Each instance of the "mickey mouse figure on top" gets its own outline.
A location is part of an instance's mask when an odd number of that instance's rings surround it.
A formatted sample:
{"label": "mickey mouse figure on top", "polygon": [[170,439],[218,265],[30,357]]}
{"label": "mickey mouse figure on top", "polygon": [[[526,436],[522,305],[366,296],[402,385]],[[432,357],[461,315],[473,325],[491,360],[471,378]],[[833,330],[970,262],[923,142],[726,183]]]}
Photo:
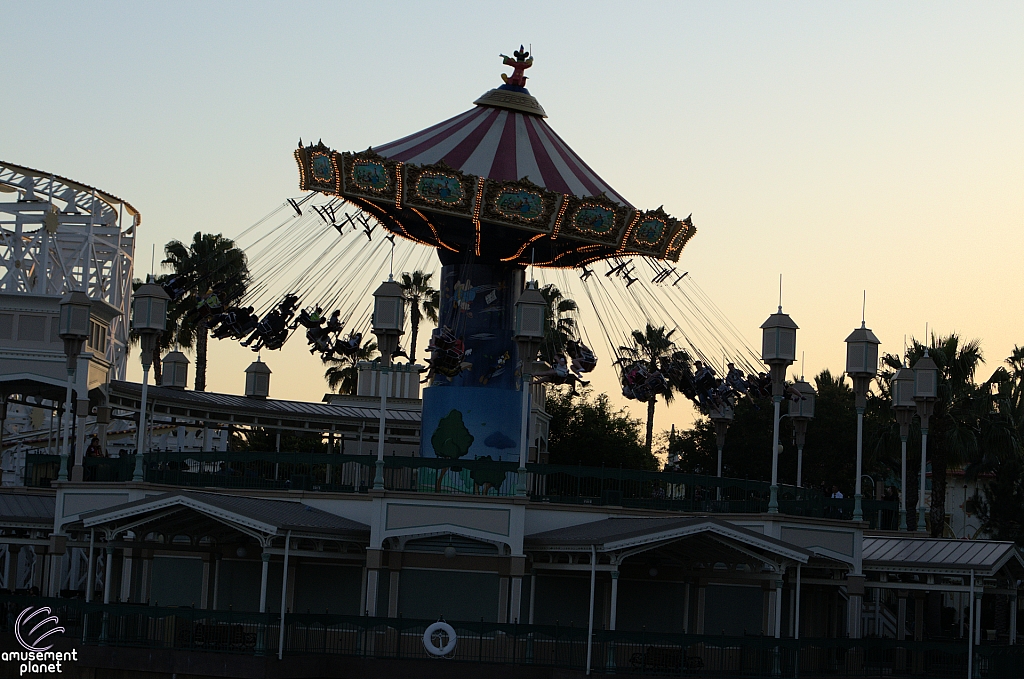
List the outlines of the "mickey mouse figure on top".
{"label": "mickey mouse figure on top", "polygon": [[533,59],[521,44],[519,50],[513,52],[514,60],[510,57],[503,54],[499,54],[503,59],[503,65],[513,67],[513,72],[511,76],[503,73],[501,77],[505,84],[512,87],[525,88],[527,79],[524,72],[533,65]]}

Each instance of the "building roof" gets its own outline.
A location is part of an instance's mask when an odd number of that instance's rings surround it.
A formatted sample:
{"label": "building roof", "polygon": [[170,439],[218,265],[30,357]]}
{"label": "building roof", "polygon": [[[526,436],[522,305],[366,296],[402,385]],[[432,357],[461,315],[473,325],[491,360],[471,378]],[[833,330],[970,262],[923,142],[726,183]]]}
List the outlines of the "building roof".
{"label": "building roof", "polygon": [[191,510],[211,519],[256,531],[265,535],[283,535],[289,530],[306,535],[364,537],[369,535],[370,526],[294,501],[257,498],[193,491],[175,491],[83,514],[80,518],[86,528],[105,525],[115,528],[130,524],[137,524],[151,514],[154,522],[171,516],[168,511],[178,507]]}
{"label": "building roof", "polygon": [[18,493],[0,493],[0,525],[53,525],[55,510],[55,495],[37,495]]}
{"label": "building roof", "polygon": [[527,548],[539,549],[595,547],[598,551],[610,552],[667,542],[693,536],[710,534],[726,541],[736,542],[782,557],[806,563],[813,554],[808,550],[721,520],[709,517],[667,517],[645,518],[624,517],[613,518],[546,531],[525,536],[524,542]]}
{"label": "building roof", "polygon": [[[378,419],[380,410],[376,408],[300,401],[254,398],[239,395],[185,390],[150,386],[147,395],[157,413],[167,413],[203,420],[259,426],[272,426],[295,429],[329,428],[331,424],[342,421],[359,422]],[[110,384],[110,403],[115,406],[137,409],[141,394],[141,384],[113,380]],[[386,417],[390,423],[405,423],[419,425],[420,411],[388,408]],[[278,425],[279,420],[292,423]]]}
{"label": "building roof", "polygon": [[375,152],[394,161],[428,165],[442,161],[449,166],[466,173],[497,181],[514,181],[527,177],[532,183],[554,192],[582,197],[599,196],[602,192],[609,198],[625,206],[631,205],[594,172],[554,131],[541,116],[479,104],[475,108],[416,133],[373,148]]}
{"label": "building roof", "polygon": [[908,537],[865,537],[863,544],[863,567],[868,570],[968,573],[973,570],[980,575],[993,575],[1007,563],[1014,562],[1024,569],[1024,560],[1014,543],[980,540],[966,540]]}

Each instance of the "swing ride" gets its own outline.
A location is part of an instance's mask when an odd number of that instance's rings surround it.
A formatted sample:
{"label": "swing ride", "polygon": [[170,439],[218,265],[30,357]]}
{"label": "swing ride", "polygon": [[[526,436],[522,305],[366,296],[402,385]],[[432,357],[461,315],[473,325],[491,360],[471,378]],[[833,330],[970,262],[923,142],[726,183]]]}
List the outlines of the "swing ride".
{"label": "swing ride", "polygon": [[[295,153],[304,197],[290,200],[236,238],[249,257],[252,282],[242,295],[232,295],[230,283],[208,293],[209,323],[216,338],[237,340],[254,350],[280,348],[301,325],[311,352],[326,360],[356,356],[369,329],[369,293],[386,272],[417,270],[439,273],[438,324],[429,337],[424,383],[422,455],[456,457],[483,452],[492,459],[518,459],[521,364],[512,336],[515,301],[526,285],[526,266],[536,267],[548,305],[550,332],[540,353],[549,368],[534,371],[533,382],[577,386],[600,362],[584,326],[599,326],[626,398],[647,402],[670,390],[687,395],[704,413],[733,405],[739,396],[764,397],[771,387],[755,352],[687,272],[675,268],[683,248],[696,231],[690,218],[676,219],[662,210],[638,210],[593,172],[545,122],[546,112],[524,86],[533,58],[522,48],[503,61],[515,69],[502,85],[478,98],[471,110],[404,138],[356,153],[335,151],[321,142],[299,146]],[[656,356],[644,355],[642,327],[668,327],[675,351]],[[584,313],[567,295],[590,302]]]}

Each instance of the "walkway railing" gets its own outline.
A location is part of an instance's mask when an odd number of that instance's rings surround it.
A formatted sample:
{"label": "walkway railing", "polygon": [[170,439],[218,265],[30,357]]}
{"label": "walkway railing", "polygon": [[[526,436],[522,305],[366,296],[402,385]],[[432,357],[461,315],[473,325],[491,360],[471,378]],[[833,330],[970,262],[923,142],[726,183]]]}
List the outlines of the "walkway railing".
{"label": "walkway railing", "polygon": [[[737,637],[596,630],[589,646],[592,672],[605,673],[734,677],[867,677],[912,675],[936,678],[967,677],[968,645],[962,641],[911,642],[888,639],[778,639],[756,636]],[[0,594],[0,631],[11,633],[18,613],[28,607],[48,606],[75,644],[137,647],[266,656],[278,655],[280,634],[280,615],[122,604],[88,604],[80,600],[52,599]],[[326,614],[288,614],[285,620],[283,655],[325,655],[379,658],[428,659],[422,636],[433,620],[392,619]],[[456,648],[447,657],[455,662],[586,669],[588,653],[587,629],[581,626],[531,625],[448,621],[457,634]],[[1024,675],[1024,647],[985,644],[974,648],[975,676],[999,679]]]}
{"label": "walkway railing", "polygon": [[[601,467],[529,464],[526,490],[532,501],[565,504],[620,506],[634,508],[707,513],[758,513],[767,511],[769,494],[768,482],[673,472],[658,472]],[[352,493],[366,492],[373,486],[375,456],[290,452],[208,452],[198,453],[152,452],[145,456],[145,481],[183,487],[202,487],[343,492]],[[454,459],[385,456],[385,489],[405,492],[510,496],[516,493],[518,463],[484,459]],[[780,489],[780,512],[790,515],[844,519],[852,519],[854,499],[831,499],[814,489],[782,485]],[[85,480],[106,481],[129,480],[134,468],[135,456],[120,458],[86,458]],[[898,505],[894,502],[863,500],[864,519],[874,528],[896,529],[898,520]]]}

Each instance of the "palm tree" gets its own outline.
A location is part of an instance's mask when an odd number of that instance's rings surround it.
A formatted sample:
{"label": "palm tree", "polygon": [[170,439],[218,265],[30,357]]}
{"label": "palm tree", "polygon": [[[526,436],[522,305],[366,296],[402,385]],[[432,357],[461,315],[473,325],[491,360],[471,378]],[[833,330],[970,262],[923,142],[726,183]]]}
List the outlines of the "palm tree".
{"label": "palm tree", "polygon": [[[945,337],[932,337],[929,353],[939,369],[938,397],[929,424],[927,455],[932,474],[932,483],[930,515],[932,537],[942,536],[945,520],[945,501],[948,469],[962,469],[972,476],[991,468],[1000,460],[1020,452],[1019,433],[1014,429],[1012,416],[992,394],[991,381],[980,384],[975,383],[976,372],[984,361],[978,340],[963,342],[955,332]],[[925,345],[915,341],[908,354],[911,366],[924,355]],[[899,357],[888,355],[883,359],[890,369],[899,368]],[[883,371],[883,379],[892,373]]]}
{"label": "palm tree", "polygon": [[540,351],[541,359],[552,365],[566,352],[566,345],[569,341],[577,338],[578,330],[575,318],[571,314],[579,309],[574,300],[564,297],[559,289],[554,284],[548,284],[539,290],[548,307],[545,314],[546,325],[544,341]]}
{"label": "palm tree", "polygon": [[[644,362],[651,372],[658,370],[661,363],[662,358],[668,359],[676,349],[676,344],[671,340],[675,330],[667,330],[665,326],[655,327],[648,323],[643,332],[634,329],[631,334],[632,344],[627,346],[618,347],[621,354],[634,360]],[[652,449],[654,418],[657,396],[650,398],[647,404],[646,448],[649,453]],[[671,384],[667,384],[662,396],[667,404],[674,399],[674,391]]]}
{"label": "palm tree", "polygon": [[196,349],[195,391],[205,391],[206,379],[208,333],[207,318],[201,306],[205,299],[207,291],[215,286],[221,286],[220,302],[226,307],[244,296],[250,278],[245,253],[236,247],[234,241],[219,234],[205,234],[197,231],[188,246],[177,240],[170,241],[165,247],[166,258],[161,262],[172,267],[176,275],[189,277],[195,282],[189,290],[172,305],[169,321],[179,324],[178,336],[188,340],[180,343],[186,346],[194,345]]}
{"label": "palm tree", "polygon": [[329,365],[324,375],[330,390],[345,395],[355,395],[357,390],[358,370],[357,364],[362,361],[370,361],[378,351],[377,343],[371,340],[361,346],[354,356],[342,356],[335,358],[324,359],[324,363]]}
{"label": "palm tree", "polygon": [[429,284],[434,273],[417,270],[410,274],[403,273],[399,284],[405,294],[406,302],[409,307],[411,326],[411,339],[409,357],[409,362],[414,364],[416,357],[418,330],[423,317],[436,324],[438,320],[439,297],[440,293]]}

